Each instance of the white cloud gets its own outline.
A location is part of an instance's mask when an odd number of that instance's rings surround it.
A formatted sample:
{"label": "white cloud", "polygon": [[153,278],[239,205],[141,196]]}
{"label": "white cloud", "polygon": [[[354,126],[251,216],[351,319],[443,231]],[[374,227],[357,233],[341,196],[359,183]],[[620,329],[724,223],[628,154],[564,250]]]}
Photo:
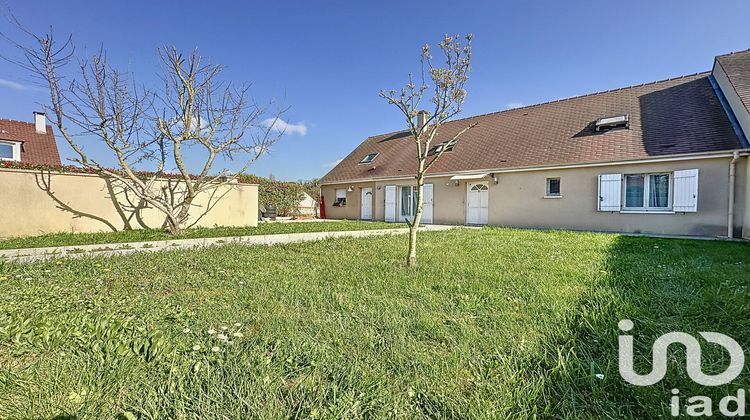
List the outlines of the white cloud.
{"label": "white cloud", "polygon": [[519,108],[524,106],[524,104],[520,102],[514,102],[507,104],[506,108],[509,109]]}
{"label": "white cloud", "polygon": [[16,90],[26,90],[27,86],[24,85],[10,80],[4,79],[0,79],[0,86],[6,87],[9,88]]}
{"label": "white cloud", "polygon": [[308,128],[303,122],[299,122],[295,124],[287,122],[279,118],[269,118],[261,122],[263,126],[270,128],[280,133],[291,134],[298,134],[302,136],[306,135]]}
{"label": "white cloud", "polygon": [[338,159],[338,160],[331,162],[326,163],[320,166],[323,168],[331,169],[340,163],[344,159]]}

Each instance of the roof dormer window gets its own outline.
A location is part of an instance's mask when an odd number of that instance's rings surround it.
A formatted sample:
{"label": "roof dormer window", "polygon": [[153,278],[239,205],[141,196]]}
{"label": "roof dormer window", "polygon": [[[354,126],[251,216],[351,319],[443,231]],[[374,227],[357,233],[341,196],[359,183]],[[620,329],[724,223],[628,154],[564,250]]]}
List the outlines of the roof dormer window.
{"label": "roof dormer window", "polygon": [[0,160],[17,161],[21,161],[21,144],[17,142],[0,141]]}
{"label": "roof dormer window", "polygon": [[377,157],[380,154],[378,153],[369,153],[371,154],[367,154],[359,163],[360,163],[364,164],[373,162]]}
{"label": "roof dormer window", "polygon": [[595,131],[599,132],[608,131],[614,129],[625,128],[625,129],[629,128],[629,114],[623,114],[625,115],[612,116],[598,119],[595,124]]}

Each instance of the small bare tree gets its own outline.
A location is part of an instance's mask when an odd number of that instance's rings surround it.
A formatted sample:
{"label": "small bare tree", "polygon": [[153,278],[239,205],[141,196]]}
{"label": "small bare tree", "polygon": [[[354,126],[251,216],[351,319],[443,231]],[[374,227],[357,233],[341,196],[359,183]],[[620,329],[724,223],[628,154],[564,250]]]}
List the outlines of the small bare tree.
{"label": "small bare tree", "polygon": [[[396,106],[406,120],[407,127],[416,149],[417,171],[415,176],[417,189],[416,208],[413,220],[406,220],[409,227],[409,247],[407,261],[407,266],[415,266],[417,262],[417,233],[423,211],[422,199],[423,195],[425,176],[428,171],[450,146],[454,144],[465,133],[477,124],[468,124],[450,139],[433,146],[433,142],[443,124],[462,111],[462,105],[466,97],[465,85],[468,80],[468,74],[471,69],[471,44],[473,36],[470,34],[463,38],[459,35],[451,36],[446,35],[439,45],[444,59],[442,67],[434,65],[429,45],[423,45],[420,62],[421,70],[418,83],[410,72],[407,84],[399,90],[380,91],[380,96],[390,104]],[[430,112],[422,109],[422,102],[431,89],[432,93]],[[432,89],[427,83],[432,83]]]}
{"label": "small bare tree", "polygon": [[[173,48],[159,49],[163,87],[155,91],[137,85],[130,73],[120,71],[109,65],[104,49],[88,58],[76,58],[72,36],[58,44],[52,34],[37,35],[25,29],[11,16],[16,26],[33,40],[33,46],[22,45],[1,34],[19,50],[19,56],[5,58],[31,72],[50,93],[49,103],[44,105],[51,121],[74,151],[73,162],[115,182],[125,190],[164,214],[164,228],[174,234],[179,233],[186,225],[196,207],[196,198],[203,194],[220,199],[242,173],[277,141],[282,134],[274,127],[280,113],[270,114],[268,105],[260,105],[250,99],[248,85],[236,86],[220,80],[222,66],[208,63],[195,51],[185,56]],[[101,146],[118,162],[116,168],[110,168],[92,158],[90,152],[94,142]],[[215,164],[233,162],[235,170],[217,169]],[[208,212],[213,205],[207,203],[201,211]],[[73,71],[69,71],[71,64],[78,64]]]}

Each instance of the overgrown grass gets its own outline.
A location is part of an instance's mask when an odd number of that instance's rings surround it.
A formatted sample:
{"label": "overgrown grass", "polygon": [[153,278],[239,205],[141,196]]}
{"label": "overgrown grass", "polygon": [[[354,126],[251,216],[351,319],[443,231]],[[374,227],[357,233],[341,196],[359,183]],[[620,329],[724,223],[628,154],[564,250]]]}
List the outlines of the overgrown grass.
{"label": "overgrown grass", "polygon": [[[684,372],[684,354],[671,357],[668,377],[658,385],[641,388],[625,384],[617,371],[617,320],[634,319],[639,363],[650,357],[651,342],[667,331],[719,331],[733,336],[745,349],[750,348],[748,293],[750,245],[737,243],[638,238],[601,234],[523,231],[491,228],[422,233],[420,267],[404,268],[405,236],[346,239],[268,247],[229,246],[213,249],[45,262],[28,265],[5,264],[0,270],[0,418],[41,418],[54,416],[168,418],[286,418],[437,417],[474,418],[533,417],[604,418],[668,416],[669,389],[677,386],[684,394],[720,396],[750,384],[745,373],[730,386],[705,389],[691,383]],[[704,352],[704,366],[718,366],[727,356],[715,349]],[[229,343],[216,337],[226,333]]]}
{"label": "overgrown grass", "polygon": [[222,227],[189,229],[178,235],[169,235],[165,231],[153,229],[90,233],[58,233],[27,237],[20,237],[5,239],[0,239],[0,249],[31,248],[59,246],[68,246],[92,244],[105,244],[180,239],[205,238],[256,235],[315,232],[359,230],[395,228],[402,228],[407,226],[401,223],[370,222],[358,221],[331,221],[327,222],[260,223],[257,227]]}

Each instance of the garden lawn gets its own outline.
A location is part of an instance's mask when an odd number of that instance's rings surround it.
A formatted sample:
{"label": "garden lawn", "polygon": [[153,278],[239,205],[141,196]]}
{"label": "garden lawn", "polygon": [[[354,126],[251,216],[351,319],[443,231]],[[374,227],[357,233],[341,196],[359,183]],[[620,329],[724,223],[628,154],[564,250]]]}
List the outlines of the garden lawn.
{"label": "garden lawn", "polygon": [[[671,353],[667,378],[650,388],[624,384],[617,369],[617,321],[624,318],[633,319],[638,371],[648,372],[652,340],[668,331],[719,331],[734,337],[745,349],[750,348],[748,292],[750,245],[737,243],[625,237],[617,235],[482,228],[421,233],[419,268],[405,268],[406,236],[351,238],[267,247],[224,246],[220,248],[53,261],[23,265],[5,263],[0,268],[0,418],[46,418],[55,416],[149,418],[278,418],[447,417],[451,418],[558,417],[576,418],[669,417],[670,389],[679,388],[682,395],[722,396],[750,386],[746,372],[728,386],[706,388],[693,384],[684,373],[684,350]],[[705,371],[722,371],[727,355],[704,342]]]}
{"label": "garden lawn", "polygon": [[0,239],[0,249],[34,248],[60,246],[69,246],[95,244],[105,244],[183,239],[209,238],[243,236],[319,232],[364,230],[398,228],[406,228],[405,224],[395,223],[354,221],[261,223],[256,227],[228,227],[198,228],[188,229],[178,235],[170,235],[163,230],[149,229],[109,232],[85,233],[58,233],[27,237],[18,237],[6,239]]}

